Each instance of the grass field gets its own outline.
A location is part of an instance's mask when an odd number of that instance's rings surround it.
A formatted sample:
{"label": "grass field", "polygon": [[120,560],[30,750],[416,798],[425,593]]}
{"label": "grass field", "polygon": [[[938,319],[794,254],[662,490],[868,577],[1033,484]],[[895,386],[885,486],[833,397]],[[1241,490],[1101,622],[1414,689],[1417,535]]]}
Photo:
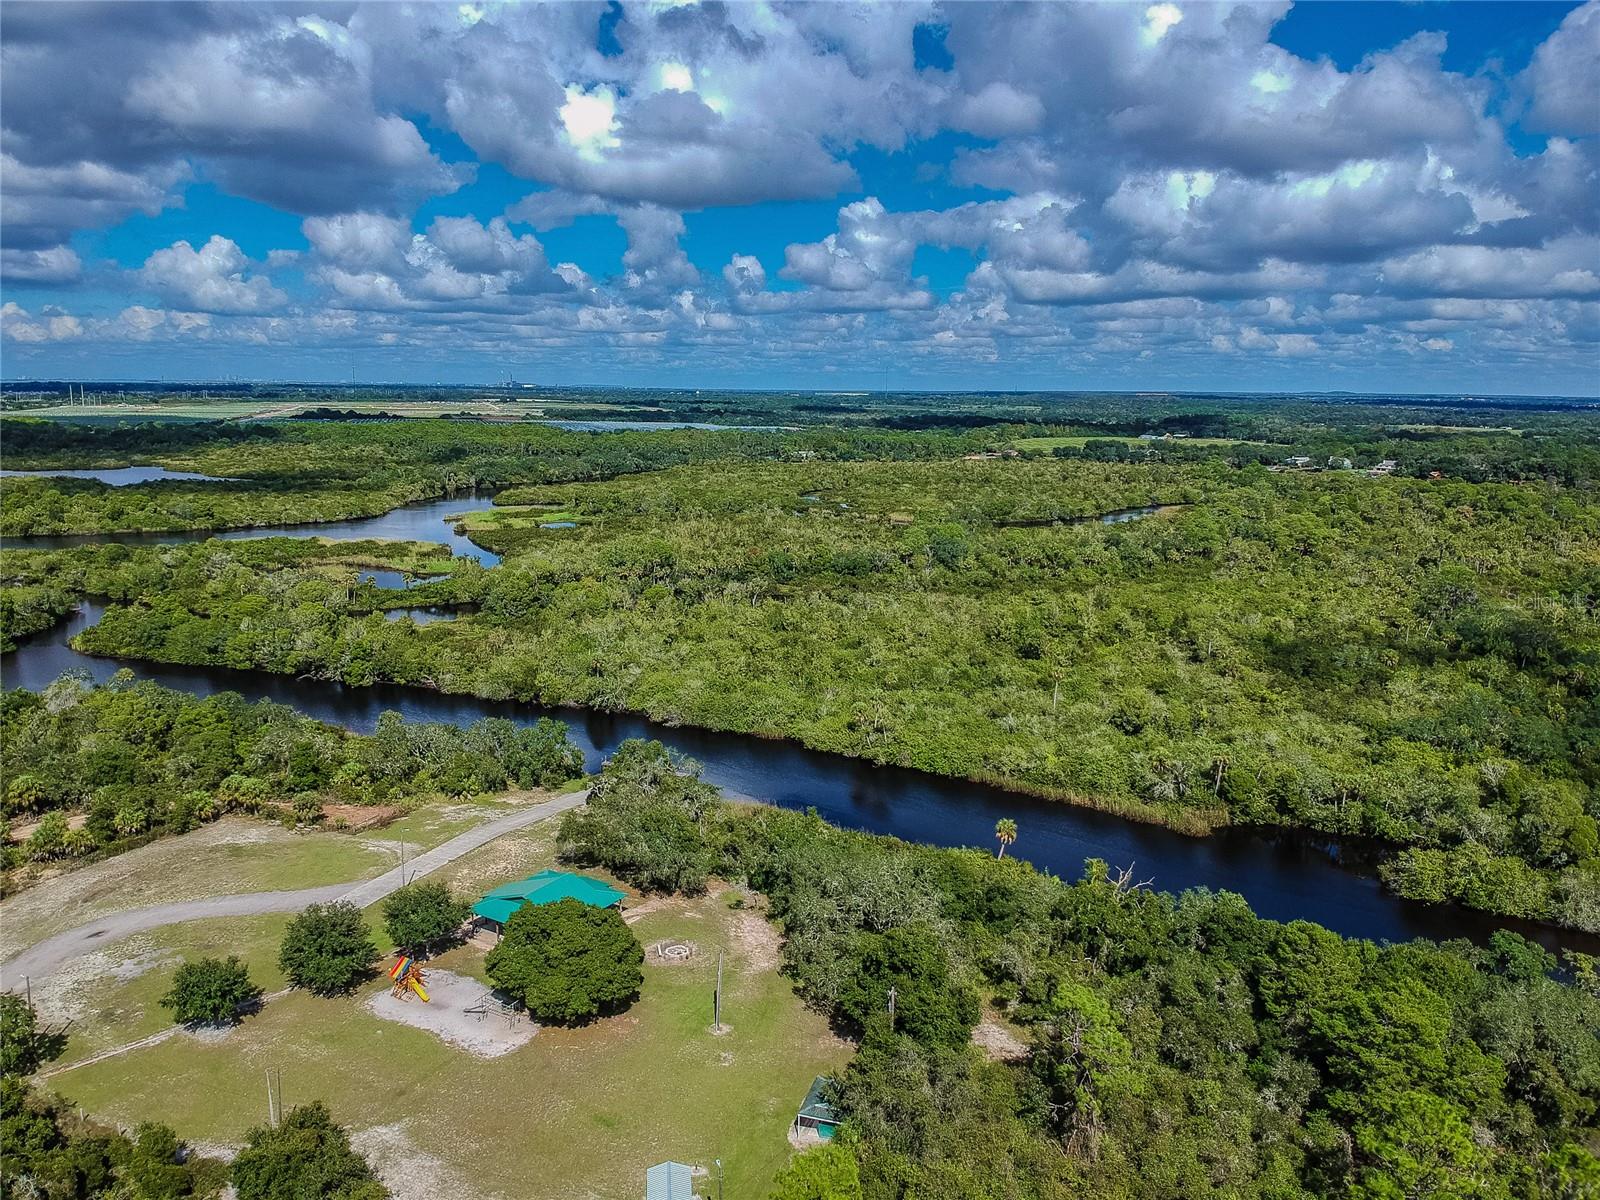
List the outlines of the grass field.
{"label": "grass field", "polygon": [[[724,1159],[727,1195],[760,1197],[789,1153],[785,1130],[813,1077],[841,1067],[850,1054],[776,971],[776,936],[760,916],[709,896],[670,902],[640,918],[634,930],[645,945],[664,937],[693,939],[701,949],[696,961],[680,966],[647,965],[642,997],[627,1013],[575,1030],[544,1028],[529,1044],[499,1059],[479,1059],[417,1029],[380,1020],[363,1006],[377,983],[349,997],[322,999],[298,992],[277,1000],[220,1040],[180,1034],[158,1044],[55,1076],[47,1084],[90,1112],[124,1124],[159,1118],[206,1147],[235,1146],[264,1113],[264,1069],[281,1069],[287,1104],[323,1099],[363,1144],[380,1143],[392,1159],[377,1162],[399,1195],[635,1198],[647,1166],[668,1157],[703,1165]],[[96,985],[86,995],[85,1033],[75,1033],[69,1060],[166,1028],[166,1014],[154,1004],[169,982],[170,964],[123,983]],[[239,953],[251,964],[252,976],[269,992],[282,983],[272,962],[285,917],[203,923],[161,939],[143,953]],[[726,947],[724,1037],[709,1032],[716,948]],[[482,951],[467,945],[439,958],[433,965],[482,978]]]}
{"label": "grass field", "polygon": [[[264,1115],[264,1069],[281,1069],[287,1104],[325,1100],[401,1196],[637,1198],[646,1166],[669,1157],[703,1166],[724,1159],[727,1197],[760,1197],[789,1152],[786,1128],[813,1077],[841,1067],[852,1051],[802,1005],[779,972],[777,932],[752,908],[733,908],[730,893],[639,902],[635,933],[644,945],[665,938],[693,940],[699,953],[684,966],[646,965],[642,997],[628,1012],[581,1029],[543,1028],[530,1043],[500,1058],[480,1059],[415,1028],[383,1020],[365,1009],[366,998],[386,984],[375,982],[349,997],[321,999],[297,991],[278,999],[222,1037],[181,1032],[151,1045],[53,1075],[44,1084],[97,1115],[128,1126],[143,1118],[165,1121],[196,1145],[218,1149],[234,1146]],[[61,972],[38,998],[74,1024],[60,1068],[171,1028],[169,1016],[158,1004],[180,959],[236,953],[248,963],[253,980],[270,994],[284,985],[275,957],[288,915],[204,921],[142,933],[82,957]],[[343,835],[290,836],[275,830],[241,859],[236,842],[188,843],[181,874],[190,890],[249,871],[258,887],[273,887],[348,865],[323,847]],[[469,896],[554,863],[554,822],[507,834],[434,875]],[[432,844],[472,817],[456,809],[424,809],[382,833]],[[434,966],[483,979],[483,949],[467,944],[435,960]],[[725,1035],[710,1033],[717,949],[725,953]],[[141,886],[162,868],[148,861],[131,873]],[[376,907],[366,913],[381,949],[388,950]]]}
{"label": "grass field", "polygon": [[469,827],[506,811],[504,803],[484,802],[424,806],[384,828],[355,834],[318,830],[294,832],[264,821],[241,817],[225,818],[181,837],[162,839],[133,851],[46,880],[0,902],[0,959],[8,958],[40,940],[105,915],[149,905],[248,892],[305,888],[372,877],[398,864],[403,841],[409,855],[438,844]]}

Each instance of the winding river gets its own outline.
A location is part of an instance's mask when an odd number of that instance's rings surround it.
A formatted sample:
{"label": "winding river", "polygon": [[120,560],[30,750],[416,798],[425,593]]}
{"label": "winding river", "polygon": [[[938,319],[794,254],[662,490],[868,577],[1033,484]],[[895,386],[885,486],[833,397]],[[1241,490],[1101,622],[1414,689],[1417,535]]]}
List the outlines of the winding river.
{"label": "winding river", "polygon": [[[104,606],[88,600],[68,620],[0,658],[0,681],[6,687],[43,688],[67,670],[80,670],[101,681],[125,666],[139,676],[200,696],[226,690],[288,704],[315,718],[362,731],[373,729],[380,712],[395,709],[411,720],[468,723],[488,715],[527,721],[551,714],[566,722],[592,770],[627,737],[655,738],[703,763],[706,778],[732,795],[818,812],[834,824],[933,844],[991,846],[994,823],[1003,816],[1017,820],[1020,832],[1015,852],[1039,867],[1072,879],[1088,857],[1102,858],[1169,892],[1202,886],[1241,893],[1259,915],[1277,920],[1308,919],[1349,936],[1395,941],[1467,937],[1483,943],[1496,928],[1514,928],[1553,949],[1566,947],[1600,955],[1600,937],[1490,916],[1451,905],[1423,905],[1384,892],[1375,877],[1370,852],[1353,843],[1286,832],[1225,829],[1205,839],[992,787],[805,749],[791,742],[661,725],[640,717],[575,709],[551,710],[390,685],[361,688],[257,672],[181,667],[90,657],[71,648],[70,639],[99,620]],[[490,505],[484,496],[408,505],[376,517],[306,526],[186,534],[12,539],[8,546],[40,548],[111,540],[166,544],[203,537],[319,536],[342,539],[397,538],[437,541],[492,566],[499,558],[452,531],[443,518]]]}

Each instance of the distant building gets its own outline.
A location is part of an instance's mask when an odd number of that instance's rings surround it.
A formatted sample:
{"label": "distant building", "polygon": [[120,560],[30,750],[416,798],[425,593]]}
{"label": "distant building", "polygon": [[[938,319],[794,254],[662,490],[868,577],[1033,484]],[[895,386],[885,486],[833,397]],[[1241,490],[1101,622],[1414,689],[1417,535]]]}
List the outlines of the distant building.
{"label": "distant building", "polygon": [[1380,462],[1370,469],[1369,474],[1376,475],[1386,475],[1391,474],[1398,470],[1399,465],[1397,460],[1385,459]]}
{"label": "distant building", "polygon": [[668,1160],[648,1168],[646,1179],[646,1200],[695,1200],[692,1185],[692,1170],[688,1165]]}
{"label": "distant building", "polygon": [[1305,468],[1311,465],[1312,459],[1308,456],[1298,455],[1289,457],[1284,460],[1285,465],[1296,468]]}
{"label": "distant building", "polygon": [[608,908],[617,905],[626,897],[625,893],[601,880],[575,873],[552,870],[546,870],[521,880],[493,889],[471,909],[480,924],[498,933],[513,914],[525,904],[542,905],[569,898],[577,899],[593,907]]}

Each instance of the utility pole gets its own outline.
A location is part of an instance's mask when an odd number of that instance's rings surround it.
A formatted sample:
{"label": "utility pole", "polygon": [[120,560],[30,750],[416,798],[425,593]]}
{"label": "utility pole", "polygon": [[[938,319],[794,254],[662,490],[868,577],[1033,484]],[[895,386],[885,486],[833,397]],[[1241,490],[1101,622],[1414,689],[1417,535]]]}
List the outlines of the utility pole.
{"label": "utility pole", "polygon": [[892,985],[888,991],[888,1013],[891,1034],[894,1030],[895,1018],[896,987]]}
{"label": "utility pole", "polygon": [[267,1111],[269,1127],[276,1127],[272,1073],[271,1068],[266,1068],[265,1072],[267,1091]]}
{"label": "utility pole", "polygon": [[720,1017],[721,1005],[721,998],[723,979],[723,951],[719,949],[716,989],[714,1003],[714,1031],[719,1034],[723,1031]]}

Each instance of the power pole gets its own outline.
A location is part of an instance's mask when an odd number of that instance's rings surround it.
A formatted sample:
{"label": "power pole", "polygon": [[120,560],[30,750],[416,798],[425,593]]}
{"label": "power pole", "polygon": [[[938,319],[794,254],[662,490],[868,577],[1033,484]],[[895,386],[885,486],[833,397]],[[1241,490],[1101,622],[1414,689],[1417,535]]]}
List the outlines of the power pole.
{"label": "power pole", "polygon": [[269,1127],[276,1127],[272,1073],[271,1068],[266,1068],[265,1072],[267,1091],[267,1111]]}
{"label": "power pole", "polygon": [[714,1028],[716,1033],[720,1034],[722,1030],[720,1016],[723,975],[723,951],[719,949],[716,989],[714,1003]]}

